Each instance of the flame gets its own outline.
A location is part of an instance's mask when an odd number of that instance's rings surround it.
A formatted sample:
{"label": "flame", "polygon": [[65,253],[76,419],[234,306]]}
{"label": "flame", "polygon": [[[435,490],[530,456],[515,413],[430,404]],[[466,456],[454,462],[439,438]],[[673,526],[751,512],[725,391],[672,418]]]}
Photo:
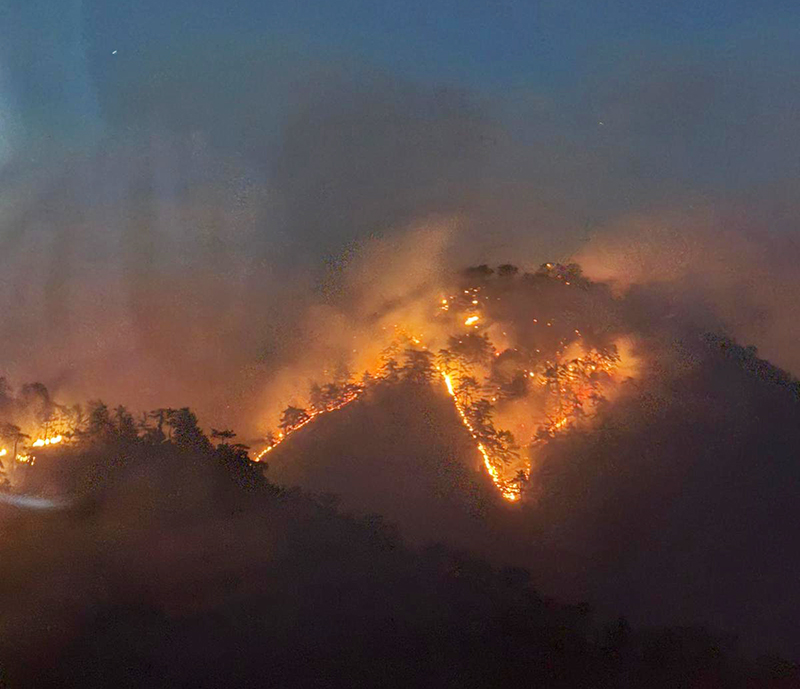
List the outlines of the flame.
{"label": "flame", "polygon": [[279,433],[272,444],[266,446],[253,460],[259,463],[266,454],[270,452],[284,441],[293,433],[304,427],[323,414],[338,410],[342,408],[359,397],[364,391],[363,387],[348,393],[340,400],[324,409],[310,411],[306,412],[308,416],[302,421],[292,426],[287,427],[286,430]]}
{"label": "flame", "polygon": [[38,438],[32,445],[32,447],[42,447],[54,444],[60,443],[63,439],[61,435],[58,435],[51,438]]}
{"label": "flame", "polygon": [[460,417],[464,426],[468,429],[471,435],[477,441],[477,448],[482,456],[485,467],[495,485],[500,491],[504,498],[512,502],[518,501],[521,496],[521,488],[517,485],[509,484],[503,480],[495,465],[491,460],[488,452],[484,445],[478,439],[478,435],[476,430],[469,421],[463,408],[458,401],[454,388],[451,375],[444,373],[441,369],[437,369],[443,379],[448,392],[452,399],[454,406]]}
{"label": "flame", "polygon": [[[551,379],[542,377],[539,381],[542,387],[555,384],[559,402],[559,414],[556,420],[540,427],[539,435],[530,440],[531,446],[541,443],[547,437],[551,438],[577,420],[587,405],[591,405],[592,395],[595,389],[580,377],[588,371],[610,373],[617,368],[618,362],[601,354],[594,349],[587,351],[576,344],[565,351],[563,356],[575,356],[566,363],[560,363],[563,359],[553,362],[547,362],[547,366],[555,372]],[[531,467],[530,460],[526,461],[514,480],[507,480],[500,469],[505,461],[499,457],[493,456],[492,450],[483,443],[479,431],[470,421],[465,407],[459,399],[453,374],[436,365],[436,370],[443,382],[462,423],[475,441],[485,468],[495,486],[507,501],[516,502],[521,499],[522,483],[530,478]],[[366,386],[359,386],[326,408],[308,411],[302,421],[284,429],[271,444],[266,447],[256,456],[255,461],[259,461],[293,433],[308,425],[319,416],[342,408],[359,398],[366,391]],[[408,340],[424,350],[429,350],[419,337],[409,335]],[[561,397],[570,394],[569,402],[563,402]],[[537,375],[529,370],[526,375],[533,378]],[[492,396],[491,401],[495,402],[497,398]],[[378,381],[381,376],[373,376]]]}
{"label": "flame", "polygon": [[[520,502],[524,484],[530,479],[532,463],[530,453],[566,429],[573,427],[595,411],[597,401],[614,388],[606,382],[624,379],[625,371],[636,367],[636,359],[629,347],[624,349],[614,343],[612,349],[599,351],[586,346],[580,329],[572,327],[575,337],[561,339],[553,352],[553,360],[538,360],[534,370],[522,369],[518,372],[536,386],[534,405],[515,401],[523,398],[498,394],[498,390],[479,386],[484,392],[465,393],[462,388],[483,379],[489,380],[492,366],[463,360],[455,365],[444,361],[433,366],[442,380],[463,425],[469,432],[482,458],[485,469],[501,495],[510,502]],[[496,328],[495,343],[508,336],[502,322],[493,323],[489,312],[482,314],[475,313],[481,288],[463,289],[463,295],[440,293],[433,303],[442,311],[461,311],[452,321],[441,312],[438,317],[448,320],[450,326],[457,325],[461,317],[465,326],[475,326],[485,317],[489,326],[487,333]],[[258,462],[293,433],[308,425],[322,414],[338,410],[359,398],[369,386],[365,382],[322,409],[303,410],[298,422],[284,428],[254,459]],[[384,351],[384,356],[396,355],[404,342],[429,353],[437,340],[435,336],[425,345],[422,333],[409,330],[407,326],[395,323],[392,342]],[[473,406],[478,398],[489,404],[490,413],[499,414],[515,431],[496,429],[490,420],[485,428],[477,415],[473,418]],[[366,369],[370,381],[388,380],[391,373],[384,370],[385,360]],[[557,328],[555,318],[532,318],[533,323],[550,328]],[[493,359],[503,354],[490,342]],[[510,343],[503,351],[520,351]],[[541,349],[531,349],[530,355],[541,354]]]}

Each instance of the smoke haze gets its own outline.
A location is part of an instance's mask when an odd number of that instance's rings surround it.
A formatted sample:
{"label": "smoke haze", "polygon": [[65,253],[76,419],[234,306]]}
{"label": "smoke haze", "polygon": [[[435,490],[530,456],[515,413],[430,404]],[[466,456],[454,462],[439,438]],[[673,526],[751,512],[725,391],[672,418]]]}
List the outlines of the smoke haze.
{"label": "smoke haze", "polygon": [[[16,380],[42,379],[65,396],[103,395],[138,405],[196,404],[203,417],[255,430],[252,399],[293,360],[297,342],[321,336],[304,330],[307,310],[331,309],[344,319],[359,296],[332,286],[348,280],[349,259],[378,240],[445,217],[457,218],[439,267],[444,272],[462,263],[509,260],[530,268],[545,260],[577,256],[592,276],[623,284],[657,279],[707,301],[732,332],[794,371],[800,364],[793,348],[791,297],[796,280],[797,159],[795,71],[774,66],[786,44],[777,27],[760,27],[742,35],[730,28],[731,50],[711,44],[674,54],[645,45],[620,45],[618,54],[588,46],[582,80],[559,87],[510,85],[496,92],[392,73],[391,68],[341,52],[325,55],[286,40],[268,44],[220,30],[210,51],[206,39],[217,16],[210,7],[192,20],[199,33],[180,32],[147,48],[123,43],[116,55],[108,36],[127,24],[129,34],[157,20],[141,11],[113,12],[102,3],[66,3],[56,15],[46,1],[23,4],[5,2],[5,25],[26,26],[2,51],[3,164],[2,273],[4,370]],[[433,257],[413,252],[394,259],[396,274],[412,276]],[[394,281],[381,289],[398,297],[409,287]]]}
{"label": "smoke haze", "polygon": [[[489,494],[477,453],[443,473],[469,496],[463,500],[433,476],[430,485],[413,486],[412,471],[386,447],[407,442],[417,450],[438,436],[429,426],[413,445],[394,430],[354,451],[331,429],[326,451],[307,437],[295,449],[304,461],[284,472],[285,481],[343,494],[347,509],[383,511],[421,542],[441,538],[538,571],[536,583],[567,599],[596,598],[647,621],[698,616],[796,654],[797,606],[786,605],[799,563],[780,559],[793,548],[788,525],[794,523],[796,399],[725,368],[699,336],[724,332],[792,374],[800,376],[800,204],[800,76],[793,11],[753,17],[741,7],[734,19],[710,27],[682,2],[674,22],[663,36],[630,28],[643,19],[637,3],[613,2],[599,17],[589,2],[545,3],[533,10],[513,1],[490,11],[442,3],[404,2],[414,31],[353,2],[341,13],[322,7],[307,17],[291,3],[131,3],[129,8],[98,0],[0,0],[0,374],[18,384],[39,380],[64,404],[98,397],[136,409],[192,406],[204,426],[235,428],[243,440],[257,442],[287,404],[304,403],[310,382],[361,370],[383,347],[382,334],[399,324],[439,341],[446,336],[429,311],[464,265],[512,263],[530,272],[546,261],[577,262],[589,278],[608,286],[608,319],[629,333],[630,358],[644,361],[641,380],[606,406],[603,426],[555,442],[534,468],[535,499],[512,515]],[[446,434],[431,456],[445,463],[464,450],[462,442]],[[366,436],[383,412],[378,406],[346,422]],[[437,33],[453,14],[452,55],[437,52]],[[384,457],[386,470],[354,480],[372,452]],[[442,400],[395,413],[438,419]],[[695,523],[705,527],[676,563],[671,559]],[[487,31],[500,52],[469,57]],[[716,531],[720,513],[731,517],[733,535]],[[745,572],[754,552],[763,559],[755,575]],[[338,27],[342,42],[325,38],[325,25]]]}

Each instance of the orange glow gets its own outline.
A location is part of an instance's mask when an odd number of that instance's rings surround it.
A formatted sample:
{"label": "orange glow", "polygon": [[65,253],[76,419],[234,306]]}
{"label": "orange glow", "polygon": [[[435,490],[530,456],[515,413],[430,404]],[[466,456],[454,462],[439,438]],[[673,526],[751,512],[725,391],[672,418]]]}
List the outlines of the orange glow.
{"label": "orange glow", "polygon": [[58,435],[51,438],[38,438],[32,445],[32,447],[42,447],[46,446],[60,443],[63,439],[61,435]]}
{"label": "orange glow", "polygon": [[[630,348],[616,342],[607,351],[587,347],[580,329],[572,327],[575,337],[561,339],[548,360],[532,356],[543,350],[530,348],[531,358],[512,374],[502,368],[494,370],[494,360],[506,352],[525,352],[519,343],[508,342],[500,349],[488,339],[492,327],[507,338],[507,325],[502,322],[491,323],[491,314],[477,314],[467,305],[467,313],[452,317],[439,313],[440,318],[450,319],[445,327],[457,327],[461,317],[465,326],[475,326],[485,316],[491,326],[484,337],[487,342],[482,354],[469,354],[467,338],[479,335],[450,336],[450,349],[442,349],[444,333],[434,324],[426,323],[427,337],[422,335],[419,327],[412,328],[408,324],[395,324],[391,342],[383,351],[381,360],[366,366],[364,385],[348,384],[331,403],[295,412],[296,424],[284,427],[254,459],[259,461],[291,435],[323,414],[338,410],[359,398],[372,382],[397,380],[400,368],[393,358],[407,345],[416,351],[439,352],[434,368],[443,381],[462,424],[469,432],[481,457],[486,471],[503,498],[511,502],[520,502],[525,484],[530,480],[535,453],[559,433],[579,426],[596,413],[597,401],[613,393],[614,385],[637,366]],[[460,295],[445,297],[440,293],[431,301],[443,311],[458,311]],[[462,292],[475,305],[478,288]],[[551,317],[540,324],[553,328],[557,319]],[[525,385],[510,390],[511,382],[521,380]],[[479,357],[491,355],[491,363]],[[498,417],[501,424],[495,427],[493,419]],[[393,367],[386,368],[389,361],[394,361]]]}
{"label": "orange glow", "polygon": [[308,417],[301,422],[293,426],[288,427],[285,432],[279,432],[272,444],[264,448],[253,460],[257,462],[261,461],[265,455],[271,451],[285,440],[293,433],[308,425],[314,419],[326,413],[338,410],[355,400],[363,393],[364,387],[345,396],[335,404],[323,410],[317,410],[307,411]]}
{"label": "orange glow", "polygon": [[[500,473],[491,459],[488,451],[481,442],[477,442],[477,448],[482,456],[484,465],[492,480],[495,485],[500,491],[504,498],[512,502],[518,501],[521,497],[521,490],[518,485],[505,482],[500,475]],[[447,390],[453,401],[453,403],[464,425],[469,431],[472,437],[477,441],[478,437],[476,430],[469,421],[462,406],[459,403],[455,393],[451,375],[444,373],[439,369],[440,374],[444,380]]]}

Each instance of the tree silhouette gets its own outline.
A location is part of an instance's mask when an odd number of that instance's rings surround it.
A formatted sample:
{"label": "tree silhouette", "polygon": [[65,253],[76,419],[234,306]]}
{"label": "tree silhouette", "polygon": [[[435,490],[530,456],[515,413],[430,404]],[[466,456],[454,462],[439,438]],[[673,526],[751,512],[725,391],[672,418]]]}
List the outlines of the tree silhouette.
{"label": "tree silhouette", "polygon": [[361,381],[361,385],[365,388],[371,386],[375,382],[375,378],[369,370],[365,370],[362,376]]}
{"label": "tree silhouette", "polygon": [[109,410],[106,404],[101,401],[89,401],[89,411],[86,431],[86,435],[90,440],[95,441],[106,440],[114,434],[114,427]]}
{"label": "tree silhouette", "polygon": [[493,408],[490,402],[484,399],[480,399],[465,409],[465,414],[473,427],[479,430],[491,428],[493,423]]}
{"label": "tree silhouette", "polygon": [[470,369],[464,359],[454,352],[447,348],[439,349],[436,359],[438,367],[447,375],[451,375],[455,374],[460,377],[470,376]]}
{"label": "tree silhouette", "polygon": [[186,449],[203,450],[209,450],[211,446],[209,440],[200,430],[196,415],[187,408],[181,408],[173,411],[169,416],[167,421],[172,430],[171,435],[172,442],[179,447]]}
{"label": "tree silhouette", "polygon": [[519,271],[518,267],[511,264],[502,264],[497,269],[497,274],[499,277],[506,278],[513,277],[517,275]]}
{"label": "tree silhouette", "polygon": [[394,383],[398,381],[400,376],[400,368],[396,359],[389,357],[381,367],[379,373],[381,378],[390,383]]}
{"label": "tree silhouette", "polygon": [[452,354],[460,358],[469,365],[485,365],[492,359],[493,351],[493,346],[487,334],[468,333],[461,336],[453,336],[449,338],[448,344],[448,348]]}
{"label": "tree silhouette", "polygon": [[415,384],[426,384],[431,382],[434,378],[436,374],[434,364],[434,357],[430,352],[423,350],[419,350],[408,348],[405,353],[405,364],[402,370],[404,379]]}
{"label": "tree silhouette", "polygon": [[37,382],[24,384],[20,389],[19,400],[23,406],[33,411],[36,419],[39,423],[46,423],[52,412],[53,406],[53,402],[45,385]]}
{"label": "tree silhouette", "polygon": [[518,399],[526,396],[528,389],[528,384],[529,376],[523,372],[517,372],[512,379],[499,386],[499,393],[502,398],[509,399]]}
{"label": "tree silhouette", "polygon": [[132,442],[138,440],[138,432],[136,424],[132,415],[124,406],[120,405],[114,411],[115,430],[118,437],[122,440],[128,442]]}
{"label": "tree silhouette", "polygon": [[221,444],[230,445],[228,441],[233,439],[236,435],[235,431],[228,429],[223,429],[219,430],[212,427],[211,430],[210,436],[212,440],[217,440],[221,441]]}
{"label": "tree silhouette", "polygon": [[308,421],[311,417],[305,409],[293,406],[288,406],[282,413],[279,426],[285,434],[290,432]]}
{"label": "tree silhouette", "polygon": [[159,408],[150,412],[149,413],[149,417],[155,420],[157,423],[156,427],[148,435],[149,438],[153,443],[166,441],[167,436],[164,432],[164,427],[168,425],[168,420],[175,410],[171,408]]}
{"label": "tree silhouette", "polygon": [[337,406],[341,403],[343,392],[342,387],[335,383],[329,383],[324,385],[322,389],[323,410],[326,411]]}
{"label": "tree silhouette", "polygon": [[506,430],[497,430],[492,427],[484,427],[480,435],[482,441],[491,452],[493,457],[498,457],[503,463],[508,464],[519,459],[520,453],[512,433]]}
{"label": "tree silhouette", "polygon": [[320,385],[315,382],[310,386],[309,395],[309,403],[312,410],[319,412],[325,410],[326,406],[325,396]]}
{"label": "tree silhouette", "polygon": [[471,376],[466,376],[459,379],[454,389],[456,399],[462,407],[470,407],[476,403],[479,398],[480,392],[480,386],[477,380]]}

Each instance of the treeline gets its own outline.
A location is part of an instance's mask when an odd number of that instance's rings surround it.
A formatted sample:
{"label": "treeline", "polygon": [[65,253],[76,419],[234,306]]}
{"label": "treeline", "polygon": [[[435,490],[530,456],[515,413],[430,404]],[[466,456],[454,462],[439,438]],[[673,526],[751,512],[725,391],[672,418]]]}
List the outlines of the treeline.
{"label": "treeline", "polygon": [[[303,426],[314,417],[322,413],[337,409],[352,401],[374,385],[404,382],[415,384],[431,384],[437,377],[434,355],[426,350],[407,346],[404,350],[399,341],[384,351],[381,364],[376,372],[365,371],[359,380],[354,380],[348,371],[341,372],[339,380],[324,384],[312,383],[309,390],[307,407],[289,405],[282,411],[278,427],[281,435],[285,436]],[[266,437],[268,446],[273,444],[277,435],[269,430]]]}
{"label": "treeline", "polygon": [[247,450],[246,446],[228,442],[237,436],[233,431],[212,429],[209,437],[201,430],[196,415],[188,408],[160,408],[135,415],[122,405],[111,408],[101,400],[89,401],[85,406],[79,404],[70,406],[57,403],[51,396],[46,386],[40,383],[23,384],[16,395],[5,378],[0,378],[0,440],[15,440],[27,446],[36,437],[46,438],[59,437],[66,441],[96,442],[109,440],[155,444],[169,441],[179,446],[198,449],[210,449],[212,440],[223,441],[240,450]]}
{"label": "treeline", "polygon": [[[111,408],[104,402],[97,400],[84,405],[65,406],[55,402],[44,385],[37,383],[23,385],[15,396],[4,379],[0,379],[0,446],[4,451],[0,457],[0,485],[6,486],[29,483],[36,484],[39,476],[30,477],[34,462],[46,455],[60,461],[64,455],[79,455],[83,452],[101,454],[113,448],[118,460],[147,453],[160,446],[168,447],[180,452],[204,455],[236,468],[237,473],[251,474],[248,445],[237,442],[234,430],[211,428],[209,434],[203,431],[195,414],[188,408],[160,408],[135,415],[122,405]],[[259,474],[263,469],[253,468]]]}
{"label": "treeline", "polygon": [[565,264],[549,262],[543,264],[534,272],[521,272],[519,268],[512,264],[503,264],[494,269],[486,264],[482,264],[466,268],[461,274],[462,287],[471,288],[485,284],[488,280],[497,279],[505,281],[519,278],[525,281],[535,281],[545,279],[552,279],[561,280],[570,284],[586,286],[591,283],[583,274],[582,268],[576,263],[569,263]]}
{"label": "treeline", "polygon": [[[113,468],[111,479],[93,482],[97,500],[55,517],[31,514],[0,541],[0,674],[9,686],[66,687],[148,686],[413,687],[480,687],[517,685],[547,687],[790,687],[797,678],[797,667],[776,658],[749,661],[737,651],[735,641],[700,628],[635,630],[623,619],[610,623],[595,620],[589,605],[564,605],[538,595],[526,570],[499,567],[442,546],[407,548],[393,526],[377,516],[356,517],[339,512],[333,500],[275,488],[258,471],[242,482],[241,466],[207,461],[220,451],[176,433],[157,443],[109,432],[104,422],[91,443],[73,447],[74,453]],[[68,595],[59,594],[62,579],[69,583]],[[26,627],[15,632],[11,619]]]}
{"label": "treeline", "polygon": [[800,401],[800,381],[790,373],[772,364],[767,360],[759,358],[757,348],[752,345],[743,346],[739,344],[731,337],[715,333],[706,333],[703,339],[707,346],[720,351],[729,359],[761,380],[781,387],[790,392],[796,399]]}

